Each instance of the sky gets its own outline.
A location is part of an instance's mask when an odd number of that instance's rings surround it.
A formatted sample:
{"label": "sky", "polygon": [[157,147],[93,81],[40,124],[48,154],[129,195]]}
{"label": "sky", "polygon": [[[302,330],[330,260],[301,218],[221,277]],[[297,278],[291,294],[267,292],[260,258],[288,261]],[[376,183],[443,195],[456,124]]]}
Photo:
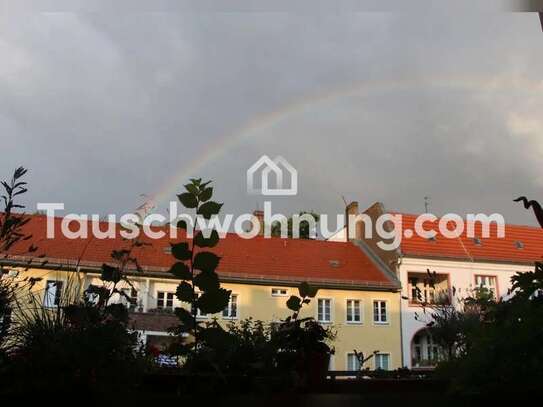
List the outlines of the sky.
{"label": "sky", "polygon": [[0,16],[0,178],[7,179],[17,165],[27,166],[30,190],[23,200],[31,212],[38,202],[64,202],[67,213],[121,214],[135,210],[148,196],[155,197],[161,213],[190,176],[214,180],[216,199],[225,203],[225,212],[240,214],[262,207],[265,197],[246,193],[246,171],[262,154],[283,156],[298,172],[298,195],[271,199],[274,211],[287,214],[303,210],[332,214],[343,212],[344,201],[359,201],[361,209],[381,200],[387,209],[415,213],[424,211],[424,197],[429,195],[431,213],[502,213],[510,223],[534,224],[533,215],[511,200],[520,195],[543,200],[543,35],[536,13],[435,14],[356,13],[311,15],[276,13],[174,13],[78,14],[60,13]]}

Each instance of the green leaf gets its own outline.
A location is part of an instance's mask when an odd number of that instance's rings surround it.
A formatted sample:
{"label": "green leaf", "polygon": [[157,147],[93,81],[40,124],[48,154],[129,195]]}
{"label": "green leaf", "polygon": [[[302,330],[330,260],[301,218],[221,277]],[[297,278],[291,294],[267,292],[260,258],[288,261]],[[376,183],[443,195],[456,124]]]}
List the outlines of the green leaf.
{"label": "green leaf", "polygon": [[220,257],[211,252],[200,252],[196,254],[193,265],[195,269],[203,271],[215,271],[220,261]]}
{"label": "green leaf", "polygon": [[184,302],[191,303],[193,303],[192,302],[194,298],[193,293],[193,289],[191,285],[185,281],[182,281],[178,286],[176,291],[176,295],[179,300]]}
{"label": "green leaf", "polygon": [[213,215],[217,215],[220,211],[223,204],[212,201],[208,201],[201,205],[197,210],[197,214],[201,215],[206,219],[210,219]]}
{"label": "green leaf", "polygon": [[300,310],[301,306],[301,300],[299,297],[295,296],[291,296],[287,301],[287,303],[286,304],[289,309],[296,312]]}
{"label": "green leaf", "polygon": [[209,200],[212,196],[213,192],[213,187],[209,187],[202,190],[199,196],[199,198],[201,202],[205,202]]}
{"label": "green leaf", "polygon": [[110,266],[104,263],[102,266],[101,279],[104,281],[112,282],[114,283],[118,283],[121,279],[122,274],[120,270],[116,267]]}
{"label": "green leaf", "polygon": [[192,253],[189,249],[189,247],[188,243],[184,242],[176,244],[171,244],[171,250],[172,254],[176,259],[181,260],[188,260],[192,257]]}
{"label": "green leaf", "polygon": [[174,312],[175,314],[179,319],[182,323],[184,325],[190,327],[188,328],[194,327],[194,318],[192,314],[187,310],[184,308],[175,308]]}
{"label": "green leaf", "polygon": [[197,186],[199,186],[201,182],[201,178],[196,179],[194,178],[190,178],[190,181]]}
{"label": "green leaf", "polygon": [[199,247],[212,247],[216,246],[219,241],[219,236],[217,231],[213,229],[210,233],[208,238],[204,237],[202,230],[198,233],[194,239],[194,244],[198,246]]}
{"label": "green leaf", "polygon": [[229,302],[231,291],[221,288],[218,289],[207,291],[201,294],[197,301],[197,305],[201,312],[205,314],[211,313],[216,313],[220,312],[227,307]]}
{"label": "green leaf", "polygon": [[170,269],[169,272],[177,278],[184,280],[190,280],[192,277],[190,270],[190,268],[184,263],[180,262],[176,262]]}
{"label": "green leaf", "polygon": [[220,349],[229,350],[234,344],[234,337],[223,329],[221,326],[217,325],[218,326],[209,327],[202,329],[199,334],[199,338],[207,344],[207,345],[213,349]]}
{"label": "green leaf", "polygon": [[177,196],[182,205],[187,208],[196,208],[198,205],[198,200],[196,196],[191,193],[186,193],[178,194]]}
{"label": "green leaf", "polygon": [[308,297],[313,298],[317,295],[318,289],[309,285],[307,282],[302,282],[298,288],[300,296],[303,298]]}
{"label": "green leaf", "polygon": [[202,290],[205,291],[217,289],[220,287],[219,276],[213,271],[203,271],[198,274],[194,279],[194,284]]}
{"label": "green leaf", "polygon": [[184,185],[185,189],[191,194],[195,196],[197,196],[199,193],[199,188],[195,185],[193,183],[189,183],[189,184]]}

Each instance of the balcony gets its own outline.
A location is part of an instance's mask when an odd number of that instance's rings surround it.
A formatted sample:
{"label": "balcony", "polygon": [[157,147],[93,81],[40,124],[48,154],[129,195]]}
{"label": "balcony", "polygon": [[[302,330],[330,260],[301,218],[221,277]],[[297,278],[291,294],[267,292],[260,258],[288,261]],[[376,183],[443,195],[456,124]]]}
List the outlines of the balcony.
{"label": "balcony", "polygon": [[450,304],[450,292],[449,279],[447,274],[439,274],[431,275],[427,273],[408,273],[408,295],[409,305],[414,306],[422,306],[444,304]]}

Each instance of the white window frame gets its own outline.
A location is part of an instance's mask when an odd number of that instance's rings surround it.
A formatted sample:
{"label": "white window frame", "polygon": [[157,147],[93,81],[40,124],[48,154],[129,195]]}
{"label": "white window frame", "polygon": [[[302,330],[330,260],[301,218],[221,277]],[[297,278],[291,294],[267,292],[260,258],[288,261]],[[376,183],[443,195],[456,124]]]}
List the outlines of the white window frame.
{"label": "white window frame", "polygon": [[[372,302],[372,311],[371,309],[373,324],[376,325],[389,325],[390,321],[389,314],[389,305],[388,300],[377,299],[373,299]],[[377,322],[375,319],[375,304],[376,302],[385,304],[385,321],[382,321],[382,308],[383,307],[379,306],[379,319]]]}
{"label": "white window frame", "polygon": [[[64,290],[65,281],[61,280],[46,280],[45,285],[43,300],[43,306],[46,308],[58,308],[61,299],[63,288]],[[51,296],[49,288],[51,283],[54,284],[54,292]],[[60,294],[57,295],[58,285],[60,282]],[[52,298],[52,303],[50,302]],[[58,303],[56,303],[58,298]]]}
{"label": "white window frame", "polygon": [[[169,310],[173,311],[175,308],[175,293],[170,291],[157,290],[156,295],[156,308],[158,309]],[[164,295],[163,302],[163,306],[159,306],[159,300],[160,302],[159,296],[162,292]],[[171,307],[167,306],[168,298],[169,293],[170,294],[172,295],[172,303]]]}
{"label": "white window frame", "polygon": [[[359,325],[363,324],[363,302],[361,299],[353,298],[347,298],[345,304],[346,308],[345,309],[345,322],[348,324]],[[348,316],[349,318],[349,302],[353,302],[353,306],[355,301],[358,301],[359,315],[359,321],[349,321]],[[353,313],[353,319],[354,317],[354,309],[356,308],[352,307]]]}
{"label": "white window frame", "polygon": [[387,356],[388,360],[387,361],[387,365],[388,363],[387,369],[381,369],[385,371],[390,371],[391,369],[391,354],[388,352],[380,352],[374,355],[374,370],[376,370],[379,368],[377,362],[378,356]]}
{"label": "white window frame", "polygon": [[[475,284],[476,288],[480,288],[482,287],[492,292],[494,298],[498,298],[497,288],[498,286],[497,280],[497,276],[496,275],[492,275],[476,274],[474,278],[475,280]],[[489,285],[485,284],[484,285],[478,282],[482,278],[483,278],[489,282],[493,279],[493,285],[487,284]]]}
{"label": "white window frame", "polygon": [[[239,295],[236,293],[232,293],[231,292],[229,301],[227,307],[223,310],[221,314],[223,319],[231,320],[235,320],[239,318]],[[235,305],[236,315],[232,316],[232,303],[233,305],[232,298],[234,297],[236,298]],[[227,311],[228,315],[225,316],[223,312]]]}
{"label": "white window frame", "polygon": [[[196,306],[197,311],[196,314],[196,318],[199,319],[203,319],[201,320],[208,319],[210,315],[211,314],[203,314],[199,307]],[[198,291],[195,292],[197,298],[199,298],[200,295],[202,295],[202,292]],[[190,305],[189,304],[189,308],[191,313],[193,312]]]}
{"label": "white window frame", "polygon": [[328,371],[334,371],[335,369],[335,359],[333,354],[330,354],[329,357]]}
{"label": "white window frame", "polygon": [[[333,320],[333,299],[331,298],[317,298],[317,303],[316,318],[319,323],[331,323]],[[329,307],[329,320],[319,319],[319,317],[320,301],[329,301],[330,306]],[[325,315],[324,310],[323,308],[323,316]]]}
{"label": "white window frame", "polygon": [[[286,288],[273,287],[272,289],[271,287],[271,296],[274,297],[287,297],[288,295],[288,289]],[[286,292],[284,294],[280,293],[274,293],[275,290],[279,290],[284,291]]]}
{"label": "white window frame", "polygon": [[[346,355],[345,361],[346,371],[356,372],[360,371],[360,365],[359,361],[354,352],[347,352]],[[349,362],[351,355],[354,359],[357,366],[358,364],[358,369],[351,369],[349,365]]]}
{"label": "white window frame", "polygon": [[[125,295],[121,296],[121,303],[127,307],[130,311],[134,311],[137,310],[139,303],[139,291],[134,287],[132,287],[128,286],[130,287],[126,287],[119,289],[122,291],[126,294],[126,298]],[[134,300],[134,303],[132,303],[132,300]],[[173,306],[173,301],[172,304]]]}

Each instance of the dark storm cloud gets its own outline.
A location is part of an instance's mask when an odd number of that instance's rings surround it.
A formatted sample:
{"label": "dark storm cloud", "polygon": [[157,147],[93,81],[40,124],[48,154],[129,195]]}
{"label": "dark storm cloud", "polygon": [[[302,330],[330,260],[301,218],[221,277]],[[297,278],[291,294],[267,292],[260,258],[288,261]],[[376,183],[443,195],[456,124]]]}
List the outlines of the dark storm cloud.
{"label": "dark storm cloud", "polygon": [[[510,200],[520,193],[543,199],[541,175],[543,146],[542,100],[543,40],[536,14],[425,15],[357,14],[326,16],[239,13],[233,14],[32,15],[3,17],[0,32],[0,128],[3,150],[0,172],[5,178],[16,164],[30,167],[31,192],[26,201],[34,207],[36,201],[65,202],[69,212],[119,213],[135,208],[141,193],[153,193],[196,158],[225,137],[241,136],[213,160],[203,162],[197,173],[216,179],[218,194],[232,212],[251,210],[263,200],[245,194],[245,171],[261,154],[284,155],[300,171],[300,193],[296,198],[275,200],[277,210],[292,211],[309,208],[325,212],[341,211],[341,195],[361,201],[362,207],[380,199],[393,210],[422,211],[424,195],[430,195],[435,212],[498,211],[514,222],[529,222],[532,218]],[[258,124],[241,132],[250,121]]]}

